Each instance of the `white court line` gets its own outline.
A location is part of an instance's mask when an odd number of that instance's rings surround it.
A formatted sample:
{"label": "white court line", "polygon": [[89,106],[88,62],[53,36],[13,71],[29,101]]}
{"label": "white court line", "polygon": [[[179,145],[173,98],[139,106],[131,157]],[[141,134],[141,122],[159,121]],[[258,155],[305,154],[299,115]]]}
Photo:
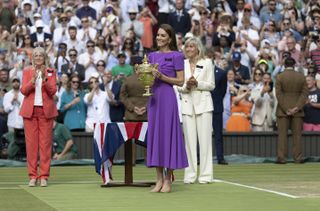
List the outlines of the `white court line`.
{"label": "white court line", "polygon": [[0,187],[0,190],[9,190],[18,189],[22,189],[18,187]]}
{"label": "white court line", "polygon": [[241,187],[243,187],[247,188],[261,191],[266,192],[272,193],[277,195],[284,196],[286,197],[295,199],[300,198],[299,196],[295,196],[290,194],[285,193],[272,190],[261,188],[256,187],[247,185],[245,185],[238,183],[230,182],[228,181],[215,179],[214,182],[220,182],[233,185]]}
{"label": "white court line", "polygon": [[[219,182],[223,183],[247,188],[261,191],[271,193],[278,195],[283,196],[290,198],[296,199],[301,197],[281,192],[271,190],[247,185],[226,181],[224,180],[214,179],[214,182]],[[58,181],[60,182],[51,181],[50,184],[90,184],[103,183],[100,181]],[[0,186],[2,184],[12,184],[23,185],[27,185],[27,183],[25,182],[0,182]],[[1,189],[20,189],[18,188],[11,187],[5,188],[7,187],[2,187]],[[133,182],[146,182],[143,180],[136,180]],[[124,182],[121,180],[115,180],[112,182]],[[183,180],[174,180],[177,182],[183,182]]]}
{"label": "white court line", "polygon": [[[99,180],[95,181],[58,181],[60,182],[54,181],[50,181],[49,179],[49,183],[54,184],[92,184],[101,182],[102,184],[102,181],[97,181]],[[19,185],[28,184],[28,181],[16,181],[14,182],[0,182],[0,185],[6,185],[10,184],[11,185],[16,185],[14,184]]]}

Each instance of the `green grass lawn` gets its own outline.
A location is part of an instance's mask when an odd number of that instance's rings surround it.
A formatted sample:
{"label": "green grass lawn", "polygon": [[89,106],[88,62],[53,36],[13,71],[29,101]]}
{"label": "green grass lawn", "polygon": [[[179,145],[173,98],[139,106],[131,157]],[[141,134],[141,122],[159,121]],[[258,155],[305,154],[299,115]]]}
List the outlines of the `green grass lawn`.
{"label": "green grass lawn", "polygon": [[[214,177],[223,181],[207,185],[199,184],[186,185],[182,183],[183,171],[175,171],[176,181],[173,185],[173,192],[169,194],[155,193],[149,193],[150,188],[123,187],[101,188],[101,177],[95,173],[93,166],[82,166],[52,167],[48,188],[29,188],[26,168],[22,167],[10,168],[0,168],[0,210],[8,211],[13,210],[107,210],[115,211],[131,210],[161,210],[196,211],[201,210],[234,211],[287,211],[313,211],[320,210],[320,163],[308,163],[303,165],[289,164],[285,165],[265,164],[234,164],[226,166],[220,166],[214,165]],[[137,165],[134,169],[134,180],[153,181],[155,176],[155,170],[146,168],[142,165]],[[268,190],[281,192],[299,197],[295,199],[260,190],[225,183],[230,182]],[[124,176],[124,166],[113,166],[113,176],[116,181],[122,181]]]}

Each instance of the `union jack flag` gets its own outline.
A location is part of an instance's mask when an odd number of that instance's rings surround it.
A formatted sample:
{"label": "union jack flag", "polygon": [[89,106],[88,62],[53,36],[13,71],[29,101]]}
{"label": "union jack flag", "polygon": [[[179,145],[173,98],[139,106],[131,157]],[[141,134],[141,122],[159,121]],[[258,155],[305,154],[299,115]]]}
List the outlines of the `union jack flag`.
{"label": "union jack flag", "polygon": [[115,154],[121,145],[127,141],[134,139],[139,141],[146,146],[146,136],[147,132],[148,124],[147,122],[126,122],[124,123],[99,123],[95,124],[94,137],[94,156],[96,172],[102,176],[103,182],[104,184],[108,184],[112,179],[111,169],[112,165],[112,159]]}

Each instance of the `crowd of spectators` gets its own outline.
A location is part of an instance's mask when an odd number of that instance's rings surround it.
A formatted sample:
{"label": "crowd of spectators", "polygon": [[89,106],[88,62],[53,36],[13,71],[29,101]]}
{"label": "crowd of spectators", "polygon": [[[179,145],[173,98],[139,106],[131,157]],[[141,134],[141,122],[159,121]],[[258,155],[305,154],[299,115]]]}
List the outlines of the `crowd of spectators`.
{"label": "crowd of spectators", "polygon": [[[305,130],[320,130],[320,92],[318,88],[320,84],[320,0],[315,0],[106,0],[1,0],[0,5],[0,135],[15,128],[23,128],[22,119],[17,115],[23,97],[17,88],[22,80],[22,70],[31,64],[32,49],[39,46],[45,48],[49,61],[48,66],[56,69],[58,91],[56,95],[57,108],[61,112],[57,121],[63,122],[70,131],[93,131],[93,121],[97,119],[102,121],[123,120],[125,109],[119,98],[120,87],[113,89],[114,83],[118,86],[129,76],[134,73],[134,65],[142,60],[143,55],[155,49],[155,36],[159,25],[165,23],[172,25],[176,32],[176,37],[179,50],[183,51],[185,41],[191,37],[199,38],[206,49],[206,56],[212,59],[214,65],[226,71],[228,80],[227,92],[224,101],[224,128],[228,131],[271,131],[276,127],[274,114],[277,102],[273,85],[278,74],[284,71],[284,58],[293,57],[296,63],[295,70],[306,76],[310,93],[305,109]],[[139,110],[136,115],[145,115],[146,110]],[[247,127],[239,129],[239,125]],[[313,128],[310,124],[318,126]]]}

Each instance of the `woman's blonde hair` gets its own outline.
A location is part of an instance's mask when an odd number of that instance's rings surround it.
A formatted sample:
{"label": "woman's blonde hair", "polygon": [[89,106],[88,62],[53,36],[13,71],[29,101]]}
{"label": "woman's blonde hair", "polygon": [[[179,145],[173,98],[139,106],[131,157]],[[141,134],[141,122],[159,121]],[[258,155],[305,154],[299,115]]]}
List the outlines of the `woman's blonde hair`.
{"label": "woman's blonde hair", "polygon": [[185,50],[187,45],[192,45],[196,46],[196,49],[197,47],[199,53],[198,54],[198,59],[204,59],[205,57],[205,50],[203,45],[199,38],[193,37],[189,38],[185,41],[184,47],[185,45],[184,50]]}
{"label": "woman's blonde hair", "polygon": [[37,47],[33,49],[32,56],[32,66],[35,67],[35,55],[38,54],[43,55],[44,57],[44,65],[47,67],[49,67],[49,62],[45,49],[41,47]]}

